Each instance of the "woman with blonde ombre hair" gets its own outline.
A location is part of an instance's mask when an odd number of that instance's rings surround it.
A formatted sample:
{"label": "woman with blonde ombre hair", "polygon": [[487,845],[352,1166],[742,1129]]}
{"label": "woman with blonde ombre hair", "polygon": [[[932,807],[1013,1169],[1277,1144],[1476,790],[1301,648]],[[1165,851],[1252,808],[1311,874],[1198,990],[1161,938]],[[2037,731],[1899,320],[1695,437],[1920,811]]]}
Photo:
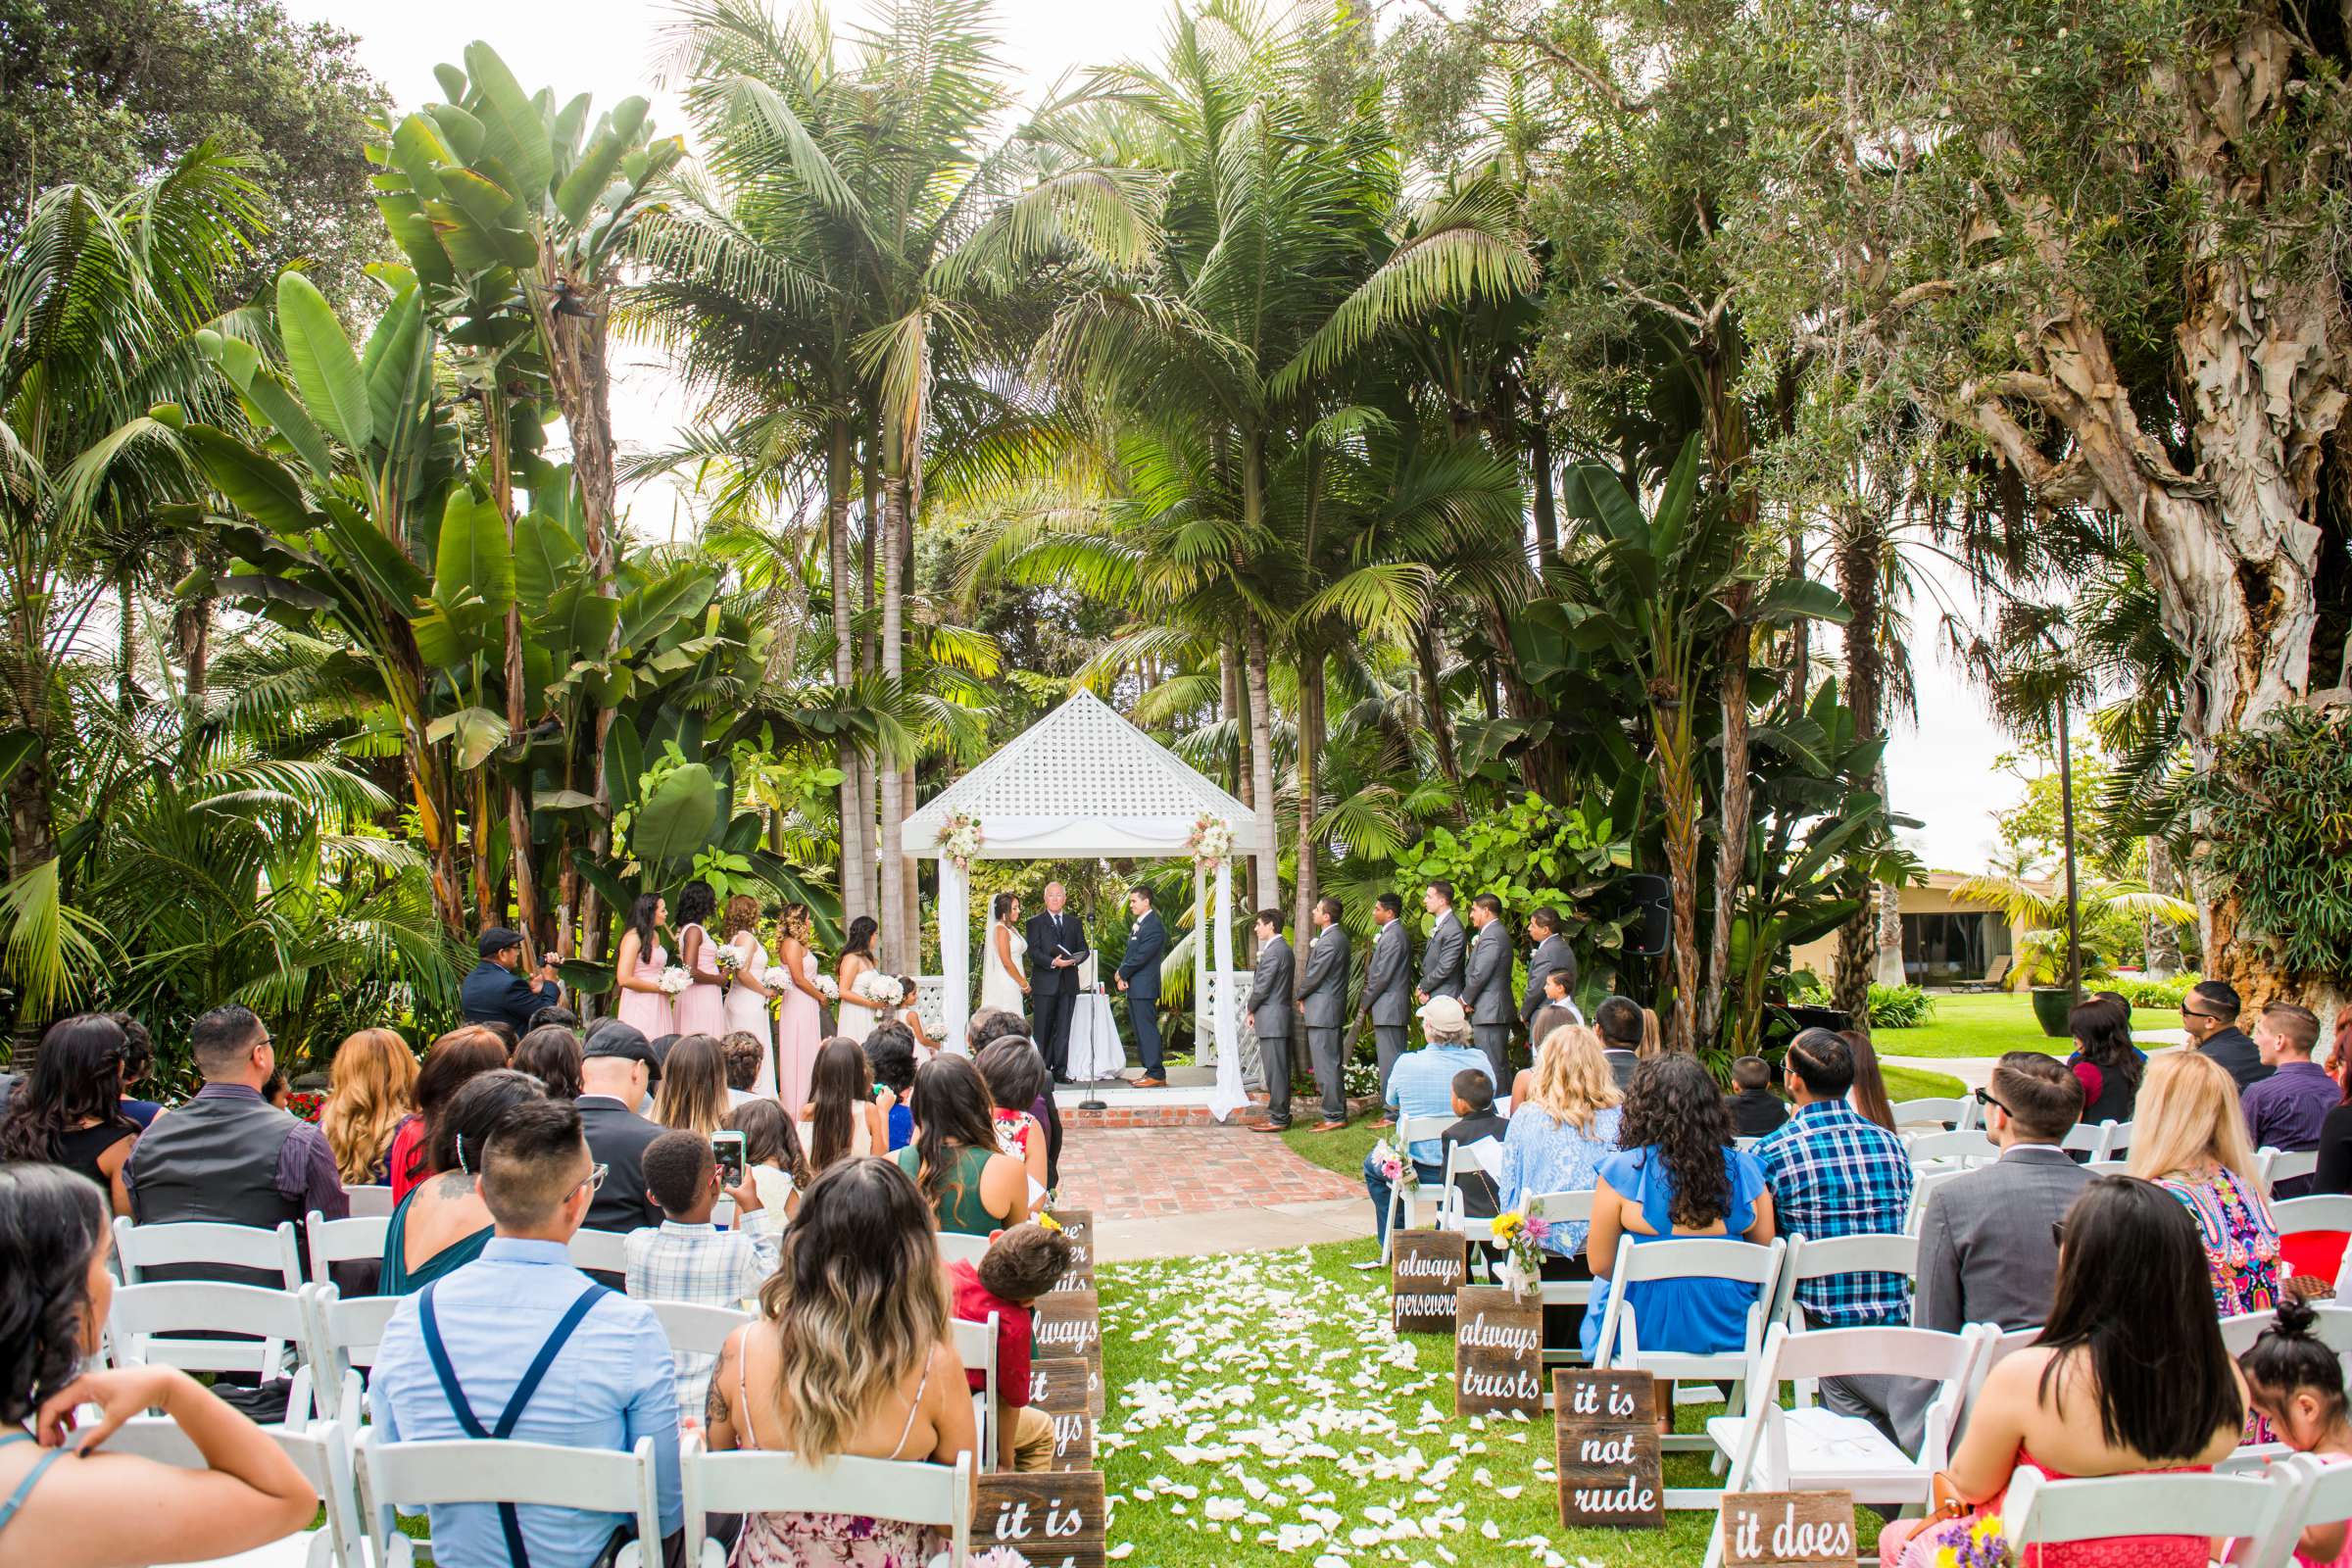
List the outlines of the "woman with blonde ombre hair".
{"label": "woman with blonde ombre hair", "polygon": [[419,1065],[402,1036],[390,1028],[362,1028],[345,1039],[338,1048],[330,1067],[328,1095],[319,1111],[318,1123],[336,1161],[339,1176],[344,1185],[389,1185],[388,1154],[401,1123],[414,1109]]}
{"label": "woman with blonde ombre hair", "polygon": [[[760,1291],[762,1321],[735,1330],[721,1348],[704,1414],[705,1440],[710,1451],[790,1451],[820,1467],[837,1455],[952,1464],[960,1452],[978,1450],[966,1379],[950,1334],[951,1307],[928,1203],[907,1176],[886,1159],[855,1157],[832,1166],[804,1191],[796,1219],[784,1235],[777,1269]],[[795,1512],[747,1514],[729,1562],[736,1568],[866,1568],[925,1562],[946,1544],[921,1526],[844,1514]]]}
{"label": "woman with blonde ombre hair", "polygon": [[[1557,1028],[1542,1042],[1530,1090],[1523,1101],[1515,1102],[1502,1145],[1500,1201],[1505,1210],[1519,1209],[1543,1194],[1595,1189],[1601,1163],[1618,1152],[1622,1099],[1598,1035],[1589,1026],[1573,1024]],[[1572,1221],[1552,1224],[1544,1240],[1544,1278],[1566,1280],[1591,1279],[1590,1267],[1581,1255],[1590,1226]],[[1580,1330],[1582,1308],[1551,1306],[1545,1310],[1545,1343],[1573,1346]]]}
{"label": "woman with blonde ombre hair", "polygon": [[2188,1208],[2202,1235],[2217,1311],[2224,1317],[2275,1308],[2279,1298],[2279,1238],[2256,1172],[2253,1151],[2234,1081],[2224,1067],[2191,1048],[2162,1053],[2150,1060],[2136,1097],[2128,1173],[2167,1188]]}
{"label": "woman with blonde ombre hair", "polygon": [[690,1034],[681,1036],[671,1047],[663,1062],[654,1119],[666,1128],[695,1132],[706,1137],[721,1128],[731,1104],[727,1093],[724,1051],[720,1041],[706,1034]]}

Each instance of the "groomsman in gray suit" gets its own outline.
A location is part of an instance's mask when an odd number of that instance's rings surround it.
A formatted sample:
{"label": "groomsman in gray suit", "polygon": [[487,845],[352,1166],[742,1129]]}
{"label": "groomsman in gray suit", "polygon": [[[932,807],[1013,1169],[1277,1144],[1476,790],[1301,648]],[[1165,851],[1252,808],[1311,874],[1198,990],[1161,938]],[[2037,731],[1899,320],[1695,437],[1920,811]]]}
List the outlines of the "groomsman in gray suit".
{"label": "groomsman in gray suit", "polygon": [[1547,906],[1537,908],[1529,919],[1529,935],[1538,939],[1528,963],[1528,984],[1519,1013],[1530,1031],[1531,1050],[1538,1043],[1533,1034],[1535,1016],[1545,1004],[1544,983],[1546,976],[1556,971],[1563,973],[1563,994],[1572,997],[1577,976],[1575,956],[1561,930],[1562,920],[1556,908]]}
{"label": "groomsman in gray suit", "polygon": [[[1385,1104],[1390,1072],[1407,1049],[1411,999],[1409,939],[1401,918],[1402,901],[1396,893],[1383,893],[1377,897],[1374,912],[1376,931],[1367,967],[1361,1013],[1373,1028],[1377,1054],[1380,1092]],[[1379,1126],[1395,1125],[1385,1114]]]}
{"label": "groomsman in gray suit", "polygon": [[1511,1081],[1507,1068],[1511,1026],[1516,1014],[1511,992],[1512,955],[1497,897],[1484,893],[1473,900],[1471,918],[1477,934],[1469,946],[1463,1002],[1470,1014],[1475,1045],[1486,1054],[1494,1068],[1493,1082],[1501,1086]]}
{"label": "groomsman in gray suit", "polygon": [[1339,900],[1326,897],[1314,906],[1311,917],[1316,928],[1307,958],[1300,994],[1309,1057],[1321,1096],[1321,1119],[1314,1131],[1327,1133],[1346,1129],[1348,1112],[1344,1075],[1350,956],[1345,933],[1339,922],[1344,909]]}
{"label": "groomsman in gray suit", "polygon": [[1453,910],[1453,889],[1450,882],[1441,879],[1428,883],[1423,904],[1433,917],[1433,926],[1423,956],[1416,1001],[1424,1003],[1437,995],[1464,999],[1465,935]]}
{"label": "groomsman in gray suit", "polygon": [[1292,1047],[1295,958],[1283,935],[1280,911],[1264,908],[1254,917],[1258,950],[1246,1016],[1256,1040],[1269,1097],[1268,1120],[1252,1129],[1259,1132],[1279,1132],[1288,1128],[1292,1118]]}

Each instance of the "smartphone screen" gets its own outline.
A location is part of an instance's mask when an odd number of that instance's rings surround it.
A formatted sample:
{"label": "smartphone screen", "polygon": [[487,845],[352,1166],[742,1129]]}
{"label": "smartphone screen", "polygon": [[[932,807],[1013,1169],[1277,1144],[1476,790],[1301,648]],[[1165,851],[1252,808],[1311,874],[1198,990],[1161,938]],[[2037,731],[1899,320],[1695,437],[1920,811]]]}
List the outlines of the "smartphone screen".
{"label": "smartphone screen", "polygon": [[741,1186],[746,1168],[746,1138],[743,1132],[736,1130],[725,1130],[711,1133],[710,1141],[713,1158],[721,1173],[722,1185],[728,1187]]}

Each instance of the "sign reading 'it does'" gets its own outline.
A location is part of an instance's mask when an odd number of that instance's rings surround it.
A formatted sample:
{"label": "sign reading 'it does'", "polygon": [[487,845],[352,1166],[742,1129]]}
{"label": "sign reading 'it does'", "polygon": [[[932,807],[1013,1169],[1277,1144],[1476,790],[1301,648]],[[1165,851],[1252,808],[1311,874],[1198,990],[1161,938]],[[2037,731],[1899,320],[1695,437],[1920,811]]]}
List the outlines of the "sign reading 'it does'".
{"label": "sign reading 'it does'", "polygon": [[975,1551],[1000,1546],[1014,1547],[1032,1568],[1105,1568],[1104,1476],[1099,1471],[1030,1474],[999,1471],[978,1475],[972,1518],[972,1544]]}
{"label": "sign reading 'it does'", "polygon": [[1560,1369],[1553,1374],[1560,1518],[1563,1525],[1656,1529],[1663,1526],[1663,1482],[1659,1436],[1655,1422],[1655,1385],[1649,1374],[1634,1372],[1575,1371]]}
{"label": "sign reading 'it does'", "polygon": [[1850,1494],[1843,1492],[1727,1494],[1721,1506],[1726,1568],[1810,1568],[1831,1563],[1849,1568],[1855,1561],[1854,1511]]}

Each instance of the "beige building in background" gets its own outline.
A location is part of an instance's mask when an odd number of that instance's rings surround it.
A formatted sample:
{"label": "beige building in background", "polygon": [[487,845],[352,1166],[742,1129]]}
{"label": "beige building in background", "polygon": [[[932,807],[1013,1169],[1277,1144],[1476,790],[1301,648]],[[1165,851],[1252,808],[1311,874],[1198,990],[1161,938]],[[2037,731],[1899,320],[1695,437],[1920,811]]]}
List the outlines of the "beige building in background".
{"label": "beige building in background", "polygon": [[[2016,954],[2026,930],[2007,922],[1996,907],[1956,898],[1953,891],[1970,878],[1964,873],[1937,870],[1930,873],[1924,883],[1898,889],[1902,971],[1908,983],[1934,987],[1983,979],[1995,959]],[[1791,970],[1808,970],[1827,982],[1835,970],[1838,939],[1834,933],[1792,951]]]}

